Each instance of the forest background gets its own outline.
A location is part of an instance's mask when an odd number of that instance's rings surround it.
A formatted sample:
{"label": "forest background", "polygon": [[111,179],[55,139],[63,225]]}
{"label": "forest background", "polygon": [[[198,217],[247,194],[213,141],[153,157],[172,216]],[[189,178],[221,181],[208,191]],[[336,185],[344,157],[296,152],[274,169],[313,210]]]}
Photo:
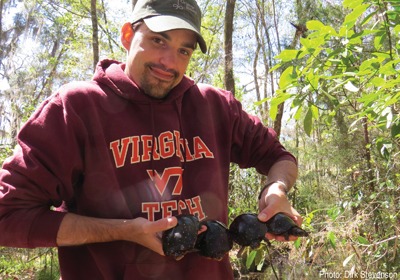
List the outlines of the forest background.
{"label": "forest background", "polygon": [[[285,146],[299,158],[300,177],[289,196],[294,206],[305,217],[303,226],[311,235],[292,243],[273,243],[270,247],[265,244],[254,250],[247,249],[238,257],[237,248],[230,254],[237,278],[246,279],[312,279],[342,277],[364,279],[400,279],[400,116],[400,0],[376,0],[198,0],[204,15],[202,25],[203,33],[209,47],[207,54],[196,51],[187,74],[197,81],[209,83],[232,91],[243,103],[247,111],[257,114],[267,125],[274,127]],[[0,162],[12,154],[18,130],[39,104],[63,84],[73,80],[90,80],[97,61],[103,58],[111,58],[123,61],[126,55],[119,42],[119,27],[129,18],[129,14],[136,1],[86,0],[0,0]],[[48,248],[31,250],[12,248],[0,248],[0,279],[59,279],[56,249]],[[256,198],[264,179],[251,169],[241,170],[233,164],[231,173],[230,212],[231,219],[244,212],[256,212]]]}

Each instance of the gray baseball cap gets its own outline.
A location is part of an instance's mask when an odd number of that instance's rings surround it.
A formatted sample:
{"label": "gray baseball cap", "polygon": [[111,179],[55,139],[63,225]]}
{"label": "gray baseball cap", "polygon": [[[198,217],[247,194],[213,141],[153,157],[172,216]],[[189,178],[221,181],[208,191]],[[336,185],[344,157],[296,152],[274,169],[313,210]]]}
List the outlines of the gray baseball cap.
{"label": "gray baseball cap", "polygon": [[133,11],[131,23],[135,23],[143,19],[149,29],[154,32],[162,32],[177,29],[187,29],[193,31],[197,34],[197,40],[202,52],[206,54],[207,48],[206,43],[200,32],[201,26],[201,11],[195,0],[139,0],[136,4]]}

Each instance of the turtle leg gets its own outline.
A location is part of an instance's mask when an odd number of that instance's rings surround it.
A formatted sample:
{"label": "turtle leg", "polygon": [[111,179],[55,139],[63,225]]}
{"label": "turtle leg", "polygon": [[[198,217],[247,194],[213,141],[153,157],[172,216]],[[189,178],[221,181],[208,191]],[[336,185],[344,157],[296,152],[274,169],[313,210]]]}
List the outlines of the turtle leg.
{"label": "turtle leg", "polygon": [[283,233],[284,236],[286,241],[289,241],[289,234],[290,236],[289,232],[287,232]]}

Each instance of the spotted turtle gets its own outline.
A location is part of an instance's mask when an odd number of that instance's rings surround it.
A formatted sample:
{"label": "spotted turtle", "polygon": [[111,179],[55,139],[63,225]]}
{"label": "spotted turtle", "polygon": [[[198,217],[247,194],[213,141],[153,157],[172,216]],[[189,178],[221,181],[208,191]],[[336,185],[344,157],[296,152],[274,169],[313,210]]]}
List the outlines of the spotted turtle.
{"label": "spotted turtle", "polygon": [[250,213],[240,215],[233,220],[229,228],[230,233],[234,241],[241,246],[249,246],[253,249],[259,247],[261,241],[265,240],[265,234],[268,232],[277,235],[284,236],[287,241],[290,235],[297,236],[308,236],[308,232],[307,232],[296,225],[294,221],[284,213],[279,213],[275,215],[266,222],[261,222],[258,218],[256,214]]}
{"label": "spotted turtle", "polygon": [[208,229],[200,234],[199,235],[195,247],[199,252],[199,254],[205,257],[217,260],[222,260],[226,253],[230,251],[233,245],[233,242],[230,235],[227,227],[222,223],[218,221],[214,220],[202,221],[200,225],[205,225]]}
{"label": "spotted turtle", "polygon": [[242,246],[249,246],[254,249],[258,247],[263,239],[264,240],[267,229],[266,224],[261,222],[258,218],[256,214],[246,213],[247,214],[242,214],[235,218],[232,222],[229,228],[229,231],[232,238],[236,243]]}
{"label": "spotted turtle", "polygon": [[286,240],[289,240],[289,236],[291,235],[300,237],[304,237],[310,235],[306,231],[297,226],[293,220],[285,214],[283,213],[278,213],[275,215],[270,219],[266,222],[267,230],[267,232],[277,235],[281,235],[285,237]]}
{"label": "spotted turtle", "polygon": [[200,229],[200,223],[197,217],[193,215],[189,214],[182,214],[177,216],[176,217],[178,222],[176,226],[170,229],[163,232],[162,237],[162,242],[163,250],[166,256],[171,256],[176,259],[180,259],[187,253],[193,250],[195,246],[197,238],[199,227]]}

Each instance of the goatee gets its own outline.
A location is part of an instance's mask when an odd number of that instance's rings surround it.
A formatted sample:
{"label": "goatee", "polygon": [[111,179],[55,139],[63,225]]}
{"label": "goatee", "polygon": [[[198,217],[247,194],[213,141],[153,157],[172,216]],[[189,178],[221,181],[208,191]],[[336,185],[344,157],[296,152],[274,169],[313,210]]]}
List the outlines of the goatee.
{"label": "goatee", "polygon": [[[149,96],[154,98],[161,99],[165,98],[171,90],[173,88],[178,84],[179,74],[178,72],[172,69],[166,69],[163,65],[159,64],[151,63],[147,63],[144,65],[146,70],[141,80],[141,87],[145,94]],[[157,68],[161,70],[172,74],[174,78],[170,81],[166,81],[159,79],[155,77],[150,73],[151,69],[154,69]]]}

